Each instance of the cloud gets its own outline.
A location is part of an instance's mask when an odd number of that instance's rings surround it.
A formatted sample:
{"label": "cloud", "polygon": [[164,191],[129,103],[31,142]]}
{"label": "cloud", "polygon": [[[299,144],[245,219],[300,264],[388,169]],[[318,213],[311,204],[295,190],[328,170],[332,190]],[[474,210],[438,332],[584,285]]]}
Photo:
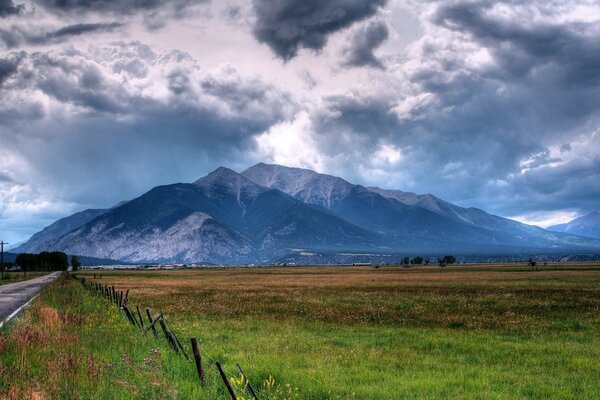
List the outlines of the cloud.
{"label": "cloud", "polygon": [[297,106],[289,94],[256,77],[242,75],[229,65],[204,71],[190,55],[179,51],[157,52],[140,42],[120,42],[87,51],[68,49],[24,54],[22,59],[0,98],[0,139],[4,143],[0,160],[0,171],[7,170],[16,181],[26,182],[42,195],[35,201],[67,205],[76,203],[82,206],[103,206],[136,196],[158,184],[195,180],[218,164],[247,166],[249,152],[254,146],[253,138],[280,121],[292,117]]}
{"label": "cloud", "polygon": [[153,0],[33,0],[47,13],[63,17],[68,16],[72,17],[74,16],[80,19],[88,16],[101,14],[108,15],[115,17],[122,16],[141,16],[141,20],[146,29],[150,31],[157,30],[165,27],[170,20],[198,17],[197,8],[210,3],[210,0],[171,0],[167,1]]}
{"label": "cloud", "polygon": [[150,10],[167,7],[180,12],[199,1],[193,0],[172,0],[167,2],[158,0],[62,0],[36,0],[48,10],[55,10],[63,12],[85,12],[89,11],[96,12],[101,12],[124,13],[130,14],[139,10]]}
{"label": "cloud", "polygon": [[[596,128],[600,115],[600,75],[598,71],[600,34],[594,23],[563,17],[564,10],[542,2],[522,4],[507,1],[502,3],[454,1],[425,3],[421,12],[425,35],[407,48],[405,54],[389,58],[386,75],[371,76],[369,81],[355,89],[327,96],[311,112],[312,146],[319,150],[319,163],[324,171],[339,174],[365,184],[378,180],[385,186],[420,192],[430,192],[465,206],[475,206],[504,215],[524,215],[531,211],[557,209],[588,210],[598,208],[598,194],[591,181],[600,179],[596,153],[600,150]],[[393,165],[383,168],[375,162],[377,155],[396,154]],[[533,12],[540,18],[531,18]]]}
{"label": "cloud", "polygon": [[256,16],[256,20],[253,32],[259,42],[267,44],[276,55],[285,60],[289,60],[295,57],[301,48],[320,50],[326,45],[328,36],[357,22],[372,16],[376,13],[378,9],[386,4],[388,0],[333,0],[329,1],[309,0],[279,0],[275,2],[267,0],[252,0]]}
{"label": "cloud", "polygon": [[367,66],[381,69],[385,69],[383,63],[375,56],[374,51],[376,49],[388,39],[389,31],[385,22],[380,20],[374,20],[364,25],[352,33],[348,44],[342,50],[342,57],[343,55],[342,65],[350,67],[362,67]]}
{"label": "cloud", "polygon": [[3,83],[9,79],[17,70],[18,66],[21,61],[23,57],[23,53],[11,53],[5,57],[0,59],[0,90],[2,87]]}
{"label": "cloud", "polygon": [[68,36],[75,36],[88,33],[101,32],[109,32],[121,27],[125,24],[117,22],[112,22],[110,23],[89,23],[70,25],[62,28],[53,32],[48,33],[48,38],[58,38]]}
{"label": "cloud", "polygon": [[15,15],[20,13],[24,10],[25,6],[22,4],[15,5],[13,1],[11,0],[0,0],[0,18],[6,17],[11,15]]}
{"label": "cloud", "polygon": [[[60,29],[43,32],[34,32],[30,26],[24,27],[18,25],[14,25],[9,29],[0,29],[0,38],[4,43],[7,48],[21,47],[25,44],[32,45],[44,45],[63,42],[72,37],[90,34],[112,32],[124,26],[124,23],[114,22],[108,23],[84,23],[66,26]],[[38,31],[45,28],[37,27]]]}

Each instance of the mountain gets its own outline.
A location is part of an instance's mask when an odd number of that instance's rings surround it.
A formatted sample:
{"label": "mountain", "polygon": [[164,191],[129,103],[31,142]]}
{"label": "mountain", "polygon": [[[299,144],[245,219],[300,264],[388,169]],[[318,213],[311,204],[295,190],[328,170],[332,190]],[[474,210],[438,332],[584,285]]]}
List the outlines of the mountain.
{"label": "mountain", "polygon": [[85,224],[108,211],[108,209],[88,209],[67,217],[60,219],[32,236],[28,241],[13,249],[11,249],[11,252],[18,253],[38,253],[44,250],[48,247],[48,243],[53,241],[67,233]]}
{"label": "mountain", "polygon": [[474,208],[463,208],[440,199],[430,194],[422,195],[406,192],[354,185],[340,178],[300,168],[291,168],[278,165],[260,163],[241,173],[263,186],[279,189],[305,202],[326,208],[335,214],[361,226],[403,239],[397,243],[413,248],[431,249],[435,248],[466,252],[477,251],[515,251],[586,247],[597,248],[599,243],[571,235],[562,235],[512,220],[489,214],[482,210]]}
{"label": "mountain", "polygon": [[227,168],[220,168],[205,177],[191,184],[182,183],[156,187],[138,198],[108,211],[49,244],[50,248],[70,253],[123,260],[131,262],[199,262],[242,263],[268,259],[291,247],[334,248],[345,249],[365,247],[373,248],[385,238],[343,220],[325,211],[306,204],[280,191],[263,187]]}
{"label": "mountain", "polygon": [[405,192],[398,190],[388,190],[375,187],[369,187],[368,189],[389,198],[395,199],[405,204],[420,207],[463,224],[479,227],[494,231],[510,232],[511,234],[522,235],[550,235],[544,229],[534,226],[525,224],[509,219],[490,214],[478,208],[464,208],[445,201],[431,194],[420,195],[410,192]]}
{"label": "mountain", "polygon": [[600,241],[564,233],[553,232],[489,214],[482,210],[471,208],[462,208],[432,196],[355,185],[340,178],[308,170],[260,163],[240,174],[223,167],[192,183],[180,183],[155,187],[139,197],[106,210],[88,210],[60,220],[32,237],[23,247],[32,251],[55,250],[92,257],[136,263],[156,262],[169,263],[189,263],[204,262],[229,264],[266,262],[279,259],[290,253],[305,254],[343,254],[360,252],[364,254],[438,254],[451,252],[457,254],[496,254],[546,252],[592,252],[600,250]]}
{"label": "mountain", "polygon": [[587,237],[600,239],[600,214],[598,211],[594,211],[577,218],[567,223],[550,226],[548,230],[559,232],[563,232]]}
{"label": "mountain", "polygon": [[242,174],[262,186],[278,189],[306,203],[324,208],[341,218],[368,229],[397,238],[397,243],[407,246],[418,247],[426,240],[429,246],[449,246],[467,240],[483,243],[489,242],[489,233],[475,227],[471,229],[424,208],[405,204],[394,199],[383,196],[359,185],[352,184],[340,178],[315,172],[310,170],[260,163],[246,170]]}

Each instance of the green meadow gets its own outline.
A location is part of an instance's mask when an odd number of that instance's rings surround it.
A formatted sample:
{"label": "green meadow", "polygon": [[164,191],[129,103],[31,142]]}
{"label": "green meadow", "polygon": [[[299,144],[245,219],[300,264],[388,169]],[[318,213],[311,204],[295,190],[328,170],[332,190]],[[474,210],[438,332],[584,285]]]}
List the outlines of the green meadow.
{"label": "green meadow", "polygon": [[239,398],[251,398],[236,369],[238,362],[261,398],[285,399],[600,399],[600,265],[548,265],[534,272],[525,264],[403,268],[392,266],[379,268],[365,267],[230,268],[183,271],[93,271],[76,273],[89,281],[129,290],[129,306],[149,307],[155,316],[161,309],[168,325],[177,335],[187,352],[191,354],[189,337],[199,338],[207,372],[206,385],[200,386],[194,363],[175,353],[160,335],[158,339],[129,324],[117,307],[83,289],[78,282],[65,276],[47,287],[21,319],[0,332],[0,398],[77,399],[209,399],[230,398],[213,362],[221,360]]}

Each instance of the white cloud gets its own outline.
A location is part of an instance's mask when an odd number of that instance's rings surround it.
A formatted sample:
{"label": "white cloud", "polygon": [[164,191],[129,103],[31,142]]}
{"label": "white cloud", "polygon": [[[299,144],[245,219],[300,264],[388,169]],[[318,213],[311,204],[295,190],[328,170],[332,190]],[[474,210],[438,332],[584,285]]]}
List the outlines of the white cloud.
{"label": "white cloud", "polygon": [[536,225],[545,228],[550,226],[569,222],[579,216],[579,213],[572,211],[553,211],[551,212],[536,212],[512,216],[508,217],[514,220],[531,225]]}
{"label": "white cloud", "polygon": [[273,126],[267,131],[255,138],[257,146],[257,153],[255,157],[260,160],[263,159],[270,162],[288,166],[308,168],[320,171],[324,170],[325,166],[319,149],[315,139],[311,119],[307,112],[301,112],[291,121],[284,121]]}

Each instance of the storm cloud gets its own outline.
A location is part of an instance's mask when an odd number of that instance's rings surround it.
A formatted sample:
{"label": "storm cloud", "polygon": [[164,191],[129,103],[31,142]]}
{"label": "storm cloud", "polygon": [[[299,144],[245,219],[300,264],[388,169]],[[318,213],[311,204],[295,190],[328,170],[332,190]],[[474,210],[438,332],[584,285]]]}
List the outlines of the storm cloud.
{"label": "storm cloud", "polygon": [[347,46],[342,50],[343,58],[342,64],[345,66],[356,67],[370,66],[376,68],[384,69],[383,63],[375,56],[374,51],[376,49],[388,39],[389,31],[385,22],[377,20],[370,22],[353,33]]}
{"label": "storm cloud", "polygon": [[[140,42],[122,42],[90,52],[39,52],[25,55],[2,98],[8,102],[22,105],[23,110],[38,102],[44,111],[40,114],[27,116],[30,122],[1,120],[0,133],[4,138],[18,127],[19,133],[4,150],[30,158],[27,176],[17,173],[17,179],[35,182],[39,179],[54,187],[54,192],[63,197],[62,190],[72,190],[70,197],[82,203],[91,202],[107,193],[105,201],[114,202],[130,196],[133,175],[119,172],[123,165],[136,165],[147,172],[136,179],[133,187],[140,191],[160,182],[178,181],[185,174],[190,180],[200,178],[196,172],[204,165],[216,162],[219,158],[252,147],[252,135],[258,134],[275,122],[293,113],[296,106],[287,94],[257,78],[243,78],[234,68],[226,66],[213,71],[202,71],[190,56],[181,52],[156,53]],[[50,110],[77,110],[67,127],[63,125],[64,113]],[[77,189],[65,187],[65,182],[87,180],[88,184]],[[55,173],[52,178],[44,175],[50,165]],[[43,142],[44,152],[37,151]],[[164,170],[165,163],[172,165]],[[179,82],[174,90],[174,80]]]}
{"label": "storm cloud", "polygon": [[469,0],[405,2],[342,0],[327,1],[263,0],[218,2],[181,0],[177,1],[35,0],[25,6],[0,0],[0,41],[5,47],[0,56],[0,216],[3,240],[18,242],[59,217],[90,207],[99,209],[137,196],[155,185],[193,181],[221,165],[240,170],[260,161],[312,168],[362,184],[437,195],[462,206],[477,207],[505,216],[574,215],[600,209],[598,186],[600,179],[600,30],[600,5],[585,0],[524,2]]}
{"label": "storm cloud", "polygon": [[357,22],[374,15],[380,7],[386,4],[388,0],[334,0],[330,1],[308,0],[279,0],[275,2],[267,0],[253,0],[253,4],[256,15],[256,23],[253,31],[257,40],[268,45],[277,56],[285,60],[295,57],[301,48],[320,50],[326,45],[328,36]]}
{"label": "storm cloud", "polygon": [[25,6],[22,4],[15,5],[13,1],[11,0],[0,0],[0,18],[5,17],[10,15],[14,15],[18,14],[24,10]]}
{"label": "storm cloud", "polygon": [[76,11],[91,12],[132,13],[138,10],[150,10],[165,7],[169,7],[181,11],[193,4],[204,1],[188,0],[173,0],[169,1],[151,0],[37,0],[38,3],[48,9],[66,12]]}
{"label": "storm cloud", "polygon": [[3,83],[12,75],[17,71],[17,67],[21,60],[21,55],[17,53],[13,53],[4,58],[0,58],[0,89]]}
{"label": "storm cloud", "polygon": [[24,44],[35,45],[44,45],[54,43],[58,43],[66,41],[71,37],[90,34],[111,32],[124,26],[124,23],[114,22],[108,23],[90,23],[69,25],[59,29],[43,33],[34,33],[29,29],[15,25],[8,29],[0,29],[0,38],[4,43],[5,47],[12,48],[23,46]]}
{"label": "storm cloud", "polygon": [[[418,190],[425,183],[434,193],[464,204],[472,204],[504,215],[554,207],[588,209],[597,202],[596,194],[583,188],[600,177],[594,161],[578,162],[569,150],[577,140],[588,145],[587,150],[580,144],[578,155],[595,160],[594,150],[599,148],[595,126],[600,112],[600,105],[595,99],[600,98],[599,50],[600,36],[593,22],[547,20],[532,23],[525,8],[513,7],[514,15],[507,19],[488,2],[455,2],[450,5],[442,2],[430,15],[428,33],[410,49],[410,55],[391,67],[400,73],[393,85],[378,88],[372,93],[350,93],[327,97],[325,108],[314,114],[314,132],[328,132],[325,136],[315,133],[320,148],[325,150],[331,160],[339,159],[340,154],[354,154],[353,158],[366,159],[384,146],[401,149],[404,162],[389,167],[403,169],[404,188]],[[379,168],[364,161],[361,174],[365,182]],[[503,198],[502,202],[493,201],[499,196]],[[393,174],[385,174],[387,181]]]}

